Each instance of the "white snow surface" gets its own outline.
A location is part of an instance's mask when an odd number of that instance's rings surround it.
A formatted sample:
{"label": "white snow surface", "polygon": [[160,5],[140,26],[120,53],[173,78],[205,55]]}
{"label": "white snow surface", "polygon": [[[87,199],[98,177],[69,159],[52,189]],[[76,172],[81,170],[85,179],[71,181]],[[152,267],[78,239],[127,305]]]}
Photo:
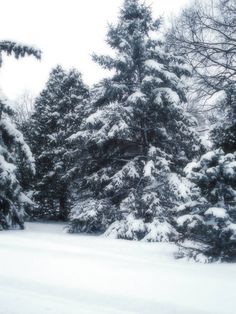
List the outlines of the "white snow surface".
{"label": "white snow surface", "polygon": [[215,218],[228,219],[229,217],[225,208],[216,207],[212,207],[208,209],[205,213],[205,215],[211,215],[215,217]]}
{"label": "white snow surface", "polygon": [[174,245],[161,243],[144,243],[110,239],[97,236],[73,235],[63,233],[63,224],[51,224],[27,223],[25,231],[0,231],[0,314],[117,314],[227,314],[235,314],[235,304],[236,292],[235,288],[236,276],[236,264],[199,264],[182,260],[175,260],[172,255],[176,249]]}

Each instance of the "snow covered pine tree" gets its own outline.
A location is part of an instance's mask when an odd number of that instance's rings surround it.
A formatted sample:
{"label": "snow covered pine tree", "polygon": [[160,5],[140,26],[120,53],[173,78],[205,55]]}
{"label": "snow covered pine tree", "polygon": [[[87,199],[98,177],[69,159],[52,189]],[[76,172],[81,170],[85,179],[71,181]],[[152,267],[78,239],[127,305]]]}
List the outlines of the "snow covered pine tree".
{"label": "snow covered pine tree", "polygon": [[182,183],[181,173],[183,168],[201,148],[199,140],[192,128],[195,122],[184,114],[182,103],[186,101],[184,84],[180,78],[190,75],[189,69],[182,58],[168,53],[165,49],[163,42],[154,38],[160,28],[160,20],[153,20],[150,8],[136,0],[126,0],[120,12],[117,26],[110,25],[107,37],[107,44],[117,52],[115,57],[94,55],[94,60],[106,69],[115,71],[114,77],[105,79],[93,88],[91,115],[84,121],[83,128],[77,135],[77,140],[84,140],[84,145],[88,151],[88,158],[86,162],[87,174],[81,184],[81,189],[78,193],[80,198],[73,208],[70,218],[69,232],[104,232],[108,235],[120,238],[151,241],[167,241],[173,239],[177,234],[172,224],[174,205],[187,196],[187,190]]}
{"label": "snow covered pine tree", "polygon": [[232,153],[236,151],[236,89],[235,82],[230,81],[225,88],[225,97],[221,101],[220,115],[218,121],[218,122],[211,132],[211,137],[216,148],[221,148],[227,153]]}
{"label": "snow covered pine tree", "polygon": [[198,188],[194,188],[193,195],[194,201],[179,207],[179,217],[177,220],[180,230],[183,234],[183,240],[180,244],[180,256],[187,256],[194,259],[209,262],[218,260],[225,261],[236,261],[236,143],[235,139],[236,133],[236,92],[234,83],[230,82],[226,88],[225,99],[222,104],[225,114],[219,121],[211,132],[211,136],[215,147],[213,150],[202,156],[199,162],[190,163],[186,168],[188,178],[194,182]]}
{"label": "snow covered pine tree", "polygon": [[27,126],[27,137],[31,145],[36,161],[36,169],[34,198],[37,205],[35,207],[32,214],[34,218],[53,219],[66,220],[68,215],[70,196],[70,187],[74,177],[76,177],[80,165],[78,161],[78,152],[81,147],[76,147],[66,139],[78,131],[85,107],[85,103],[89,96],[88,88],[83,83],[80,73],[73,69],[69,71],[65,71],[61,66],[57,66],[51,71],[50,76],[45,88],[35,102],[35,111]]}
{"label": "snow covered pine tree", "polygon": [[[19,226],[19,227],[23,229],[24,204],[30,201],[24,194],[20,185],[19,174],[19,169],[22,163],[26,165],[25,169],[33,172],[35,171],[33,158],[30,150],[28,146],[25,142],[22,133],[16,129],[15,125],[12,123],[11,118],[14,114],[14,111],[5,96],[1,92],[0,97],[0,229],[7,229]],[[38,59],[40,58],[41,52],[37,49],[10,41],[0,41],[0,67],[2,62],[2,53],[5,53],[9,55],[13,55],[17,58],[27,55],[32,55]],[[21,158],[18,157],[20,153]]]}

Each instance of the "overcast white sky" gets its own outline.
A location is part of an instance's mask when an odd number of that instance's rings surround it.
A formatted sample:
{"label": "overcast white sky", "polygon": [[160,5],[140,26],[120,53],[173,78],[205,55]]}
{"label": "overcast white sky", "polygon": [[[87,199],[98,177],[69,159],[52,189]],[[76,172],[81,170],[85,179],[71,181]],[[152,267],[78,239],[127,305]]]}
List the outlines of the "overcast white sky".
{"label": "overcast white sky", "polygon": [[[106,74],[97,65],[93,63],[90,56],[92,52],[102,53],[106,52],[107,48],[104,42],[106,33],[107,23],[115,21],[120,7],[122,4],[123,0],[1,0],[0,40],[10,39],[34,45],[40,48],[43,52],[43,59],[39,62],[31,58],[26,58],[16,62],[12,57],[4,58],[4,65],[0,70],[0,85],[3,91],[9,98],[13,99],[24,92],[24,90],[31,90],[35,95],[42,89],[47,79],[50,69],[58,63],[67,68],[74,67],[83,73],[84,80],[87,84],[91,84],[97,81]],[[162,15],[169,17],[173,14],[177,14],[182,7],[190,2],[190,0],[147,0],[147,4],[152,4],[153,10],[153,15],[156,17]]]}

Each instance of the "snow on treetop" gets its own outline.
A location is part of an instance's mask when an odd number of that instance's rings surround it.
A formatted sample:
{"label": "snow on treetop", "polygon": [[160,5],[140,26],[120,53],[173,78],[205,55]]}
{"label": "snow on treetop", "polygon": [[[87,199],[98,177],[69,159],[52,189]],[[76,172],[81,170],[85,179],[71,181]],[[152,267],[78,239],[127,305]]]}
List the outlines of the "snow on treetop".
{"label": "snow on treetop", "polygon": [[181,177],[177,174],[172,172],[169,176],[169,182],[171,186],[177,190],[178,194],[181,198],[186,199],[191,194],[191,190],[192,184],[190,181],[185,178]]}
{"label": "snow on treetop", "polygon": [[211,215],[215,217],[216,218],[224,219],[228,219],[228,217],[229,217],[225,208],[217,207],[212,207],[208,209],[205,213],[205,215]]}
{"label": "snow on treetop", "polygon": [[181,216],[177,218],[177,223],[179,226],[183,226],[185,223],[189,223],[187,224],[192,226],[190,227],[194,227],[197,222],[199,221],[203,221],[202,217],[201,216],[196,214],[196,215],[187,214],[182,216]]}
{"label": "snow on treetop", "polygon": [[3,52],[4,52],[9,55],[14,54],[17,59],[20,57],[24,57],[26,55],[33,55],[35,58],[40,59],[41,59],[42,52],[36,47],[32,45],[30,46],[26,44],[19,42],[8,40],[2,40],[4,41],[0,41],[0,53]]}
{"label": "snow on treetop", "polygon": [[76,133],[71,135],[67,140],[68,142],[72,142],[80,138],[86,138],[88,137],[90,133],[89,130],[84,130],[86,131],[79,131]]}
{"label": "snow on treetop", "polygon": [[162,72],[164,69],[163,64],[159,63],[155,60],[150,59],[145,61],[145,65],[150,68],[152,68],[160,72]]}
{"label": "snow on treetop", "polygon": [[228,178],[232,179],[236,179],[236,161],[232,161],[232,162],[226,164],[224,168],[224,176],[225,174]]}
{"label": "snow on treetop", "polygon": [[[181,212],[186,211],[184,210],[191,208],[196,207],[201,204],[198,202],[200,201],[191,201],[193,200],[186,202],[183,204],[182,204],[176,208],[174,209],[178,212]],[[201,202],[201,199],[200,200]]]}
{"label": "snow on treetop", "polygon": [[92,114],[86,119],[86,123],[91,124],[92,124],[92,125],[96,123],[101,119],[103,118],[103,111],[101,110],[97,110],[96,112]]}
{"label": "snow on treetop", "polygon": [[184,172],[187,176],[191,174],[193,170],[197,168],[198,164],[196,161],[191,161],[193,162],[188,163],[186,167],[184,168]]}
{"label": "snow on treetop", "polygon": [[170,235],[172,235],[177,236],[177,232],[175,230],[169,223],[165,221],[163,222],[157,219],[154,219],[153,222],[149,223],[146,224],[147,231],[147,235],[144,237],[142,241],[155,242],[161,242],[159,241],[169,242],[170,240]]}
{"label": "snow on treetop", "polygon": [[23,203],[31,205],[34,205],[35,203],[25,194],[21,192],[19,196],[19,200],[22,204]]}
{"label": "snow on treetop", "polygon": [[1,120],[0,124],[1,128],[5,130],[9,136],[10,136],[14,139],[15,143],[19,144],[22,151],[25,156],[25,157],[32,172],[35,173],[35,161],[33,156],[29,147],[24,140],[23,134],[19,131],[18,131],[13,123],[11,123],[10,119],[6,117],[5,118]]}
{"label": "snow on treetop", "polygon": [[168,101],[175,104],[180,102],[180,99],[177,93],[170,88],[159,88],[158,91],[159,91],[165,95],[167,97]]}
{"label": "snow on treetop", "polygon": [[143,80],[143,82],[150,82],[154,81],[156,84],[160,84],[164,82],[163,81],[161,78],[152,76],[153,75],[146,75]]}
{"label": "snow on treetop", "polygon": [[[191,66],[186,63],[185,62],[184,60],[180,60],[180,57],[178,57],[176,61],[172,61],[168,64],[171,66],[175,68],[177,68],[181,70],[185,71],[185,72],[190,74],[192,71],[192,70]],[[182,63],[179,63],[180,62]]]}
{"label": "snow on treetop", "polygon": [[153,160],[149,160],[146,164],[144,168],[144,177],[150,177],[152,174],[152,170],[155,170],[155,166]]}
{"label": "snow on treetop", "polygon": [[3,178],[8,176],[16,170],[16,166],[12,163],[7,162],[3,156],[1,154],[0,157],[0,163],[1,175],[1,179],[3,179]]}
{"label": "snow on treetop", "polygon": [[142,100],[143,102],[146,98],[146,95],[139,90],[137,90],[137,91],[130,95],[127,100],[130,102],[136,103],[138,99],[139,100]]}
{"label": "snow on treetop", "polygon": [[230,231],[232,234],[230,238],[232,240],[236,240],[236,224],[235,223],[231,223],[227,226],[226,230]]}
{"label": "snow on treetop", "polygon": [[119,132],[125,129],[129,129],[129,128],[125,121],[122,120],[120,121],[115,125],[112,126],[108,133],[108,137],[112,138],[119,134]]}
{"label": "snow on treetop", "polygon": [[220,154],[222,153],[220,149],[219,150],[211,151],[210,151],[203,155],[201,159],[200,160],[200,164],[202,164],[202,165],[211,163],[212,161],[217,159]]}

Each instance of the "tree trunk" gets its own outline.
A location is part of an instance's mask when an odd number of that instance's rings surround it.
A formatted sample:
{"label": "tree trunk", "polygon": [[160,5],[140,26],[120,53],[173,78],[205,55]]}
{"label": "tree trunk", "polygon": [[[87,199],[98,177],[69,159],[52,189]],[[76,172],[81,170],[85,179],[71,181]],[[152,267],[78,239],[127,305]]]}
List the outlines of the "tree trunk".
{"label": "tree trunk", "polygon": [[66,221],[68,218],[68,214],[69,214],[67,206],[67,196],[65,190],[61,193],[62,195],[59,199],[59,219],[63,221]]}

